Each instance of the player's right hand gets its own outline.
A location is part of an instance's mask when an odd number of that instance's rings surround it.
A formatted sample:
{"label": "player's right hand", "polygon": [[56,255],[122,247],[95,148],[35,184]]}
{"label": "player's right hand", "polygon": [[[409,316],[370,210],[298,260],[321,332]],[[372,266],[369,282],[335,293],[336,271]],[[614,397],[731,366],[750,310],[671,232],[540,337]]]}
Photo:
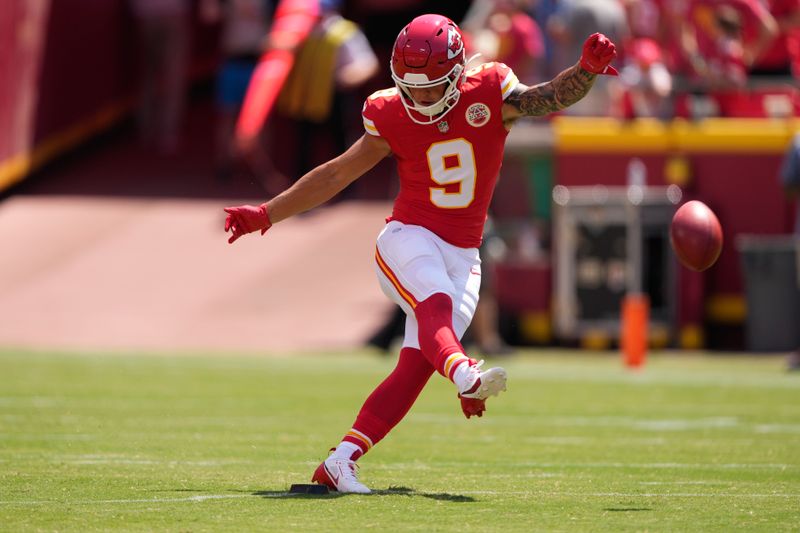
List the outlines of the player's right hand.
{"label": "player's right hand", "polygon": [[604,74],[616,76],[619,72],[609,64],[617,56],[615,44],[607,37],[600,33],[594,33],[584,42],[580,64],[583,69],[594,74]]}
{"label": "player's right hand", "polygon": [[272,226],[267,210],[267,205],[264,203],[258,206],[244,205],[223,208],[227,215],[225,223],[225,232],[231,232],[231,236],[227,241],[232,243],[240,237],[246,234],[260,230],[262,235]]}

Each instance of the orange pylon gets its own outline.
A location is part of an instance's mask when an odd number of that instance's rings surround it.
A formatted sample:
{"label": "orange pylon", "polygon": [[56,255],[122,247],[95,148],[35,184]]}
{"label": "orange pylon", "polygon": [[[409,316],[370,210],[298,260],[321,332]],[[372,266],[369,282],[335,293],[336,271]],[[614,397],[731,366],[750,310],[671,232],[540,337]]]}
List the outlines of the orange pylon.
{"label": "orange pylon", "polygon": [[646,358],[648,347],[649,312],[650,306],[649,297],[645,294],[639,293],[630,293],[625,296],[622,303],[620,346],[625,366],[632,368],[638,368],[644,365]]}

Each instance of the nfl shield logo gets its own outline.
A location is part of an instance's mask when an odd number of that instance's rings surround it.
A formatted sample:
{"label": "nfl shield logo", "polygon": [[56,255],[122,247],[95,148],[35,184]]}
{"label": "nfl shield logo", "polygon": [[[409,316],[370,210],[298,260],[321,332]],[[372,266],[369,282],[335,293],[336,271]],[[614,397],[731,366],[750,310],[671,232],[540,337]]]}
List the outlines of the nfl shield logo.
{"label": "nfl shield logo", "polygon": [[437,125],[440,132],[443,133],[447,133],[449,130],[449,126],[447,122],[448,121],[440,121]]}

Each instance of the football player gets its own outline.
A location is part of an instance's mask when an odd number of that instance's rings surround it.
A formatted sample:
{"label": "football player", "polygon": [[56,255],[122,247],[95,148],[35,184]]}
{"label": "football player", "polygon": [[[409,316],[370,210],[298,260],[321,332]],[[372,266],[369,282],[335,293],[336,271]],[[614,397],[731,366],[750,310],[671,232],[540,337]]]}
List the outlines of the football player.
{"label": "football player", "polygon": [[401,187],[390,217],[378,237],[375,255],[376,272],[382,289],[407,315],[404,341],[395,370],[370,394],[343,440],[313,474],[312,481],[342,492],[369,493],[369,489],[358,480],[355,461],[381,440],[405,416],[434,371],[454,383],[465,417],[482,416],[487,398],[506,389],[506,371],[499,367],[485,369],[466,354],[460,340],[471,320],[477,304],[481,272],[478,251],[489,206],[502,162],[505,138],[515,120],[527,116],[541,116],[568,107],[588,93],[598,74],[617,74],[610,63],[616,54],[614,43],[599,33],[587,38],[579,61],[550,81],[531,87],[523,85],[506,65],[489,62],[468,70],[462,34],[456,24],[444,16],[429,14],[415,18],[400,33],[395,42],[390,67],[395,87],[373,93],[366,101],[362,111],[365,134],[342,155],[310,171],[287,190],[263,204],[227,207],[225,227],[231,243],[247,233],[260,231],[262,235],[274,224],[324,203],[391,153],[397,161]]}

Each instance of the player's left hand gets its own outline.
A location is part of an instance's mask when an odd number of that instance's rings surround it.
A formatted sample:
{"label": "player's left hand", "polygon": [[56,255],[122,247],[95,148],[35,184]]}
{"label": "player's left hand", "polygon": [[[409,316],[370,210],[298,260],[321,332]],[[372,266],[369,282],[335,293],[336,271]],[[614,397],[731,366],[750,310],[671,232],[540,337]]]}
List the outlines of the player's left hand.
{"label": "player's left hand", "polygon": [[262,236],[272,225],[267,211],[266,202],[258,206],[244,205],[223,208],[227,215],[225,223],[225,232],[231,232],[231,237],[227,240],[230,244],[245,234],[261,230]]}
{"label": "player's left hand", "polygon": [[619,72],[609,63],[617,56],[615,44],[607,37],[600,33],[594,33],[584,42],[580,65],[586,71],[596,74],[603,74],[617,76]]}

